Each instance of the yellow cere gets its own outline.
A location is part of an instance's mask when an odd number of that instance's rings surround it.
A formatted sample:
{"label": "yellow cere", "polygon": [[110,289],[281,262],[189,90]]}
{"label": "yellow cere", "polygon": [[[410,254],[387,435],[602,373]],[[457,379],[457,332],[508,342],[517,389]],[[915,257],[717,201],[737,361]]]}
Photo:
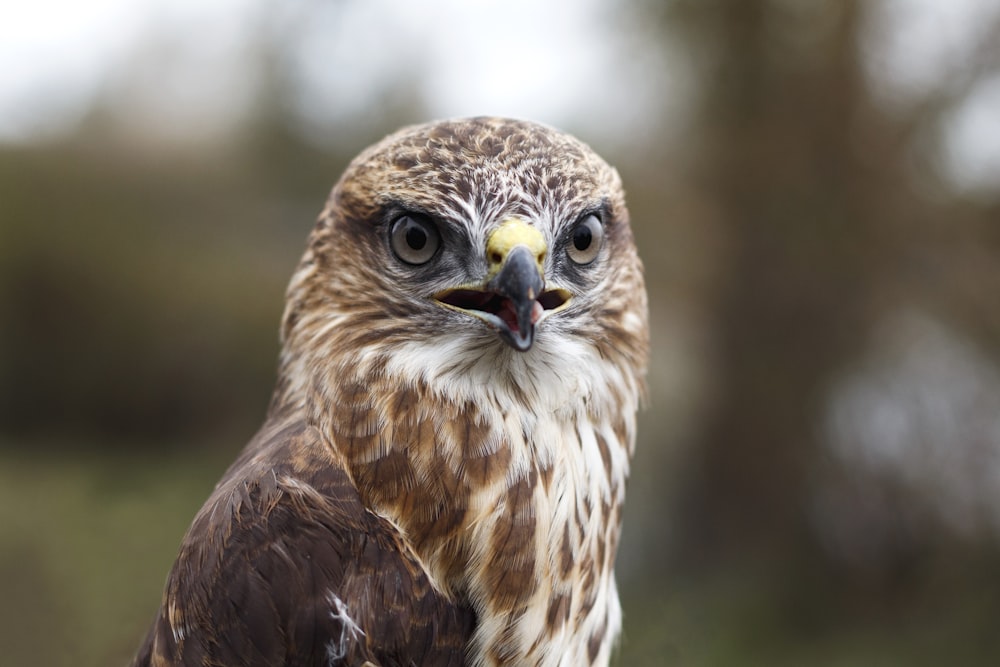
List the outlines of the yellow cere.
{"label": "yellow cere", "polygon": [[489,236],[486,247],[486,255],[489,266],[488,279],[496,275],[499,271],[511,250],[518,245],[526,246],[532,253],[536,260],[540,274],[544,275],[543,264],[547,249],[547,245],[541,232],[519,218],[512,217],[504,220]]}

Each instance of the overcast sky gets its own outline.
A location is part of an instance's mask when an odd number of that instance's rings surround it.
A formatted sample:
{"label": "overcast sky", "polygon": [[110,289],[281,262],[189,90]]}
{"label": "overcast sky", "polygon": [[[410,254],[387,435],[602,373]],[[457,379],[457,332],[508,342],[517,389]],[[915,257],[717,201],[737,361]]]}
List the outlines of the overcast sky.
{"label": "overcast sky", "polygon": [[[123,117],[193,134],[219,132],[246,111],[258,84],[252,44],[263,35],[277,40],[297,83],[293,105],[307,131],[343,117],[363,116],[386,87],[412,75],[433,118],[484,113],[532,118],[586,132],[592,141],[608,131],[640,138],[659,118],[684,115],[683,55],[640,47],[628,14],[616,0],[494,0],[352,1],[180,0],[37,0],[9,4],[0,23],[0,141],[27,141],[72,127],[101,94],[136,75],[128,66],[138,58],[148,67],[122,98]],[[987,0],[887,0],[885,14],[873,24],[865,49],[870,71],[888,101],[911,99],[960,68],[986,19],[1000,4]],[[982,187],[1000,187],[1000,80],[999,76],[978,89],[946,125],[945,153],[960,181]]]}
{"label": "overcast sky", "polygon": [[[438,117],[487,113],[531,118],[554,123],[569,118],[595,126],[611,117],[622,127],[651,121],[652,95],[658,95],[666,70],[653,54],[631,49],[627,33],[615,39],[613,3],[585,0],[534,2],[529,0],[317,2],[266,3],[262,0],[94,0],[85,4],[63,0],[41,0],[10,7],[0,30],[0,140],[21,140],[71,125],[103,89],[127,71],[127,64],[138,56],[162,52],[170,57],[143,61],[160,64],[147,74],[148,82],[128,102],[149,113],[183,117],[186,109],[197,109],[200,123],[224,122],[253,91],[253,73],[246,57],[253,39],[266,35],[282,40],[281,50],[293,69],[303,121],[320,125],[331,117],[364,114],[385,86],[417,73],[430,115]],[[631,104],[618,103],[629,95]]]}

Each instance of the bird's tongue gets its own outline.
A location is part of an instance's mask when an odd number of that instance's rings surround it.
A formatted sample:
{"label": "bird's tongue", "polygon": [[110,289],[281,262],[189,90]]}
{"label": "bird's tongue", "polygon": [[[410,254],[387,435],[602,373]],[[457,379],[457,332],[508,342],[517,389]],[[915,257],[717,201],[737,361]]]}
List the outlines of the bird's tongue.
{"label": "bird's tongue", "polygon": [[[521,331],[519,324],[518,316],[512,300],[504,298],[496,315],[504,322],[511,331]],[[536,324],[544,311],[543,306],[536,300],[533,305],[530,317],[531,324]]]}
{"label": "bird's tongue", "polygon": [[531,320],[532,324],[536,324],[544,312],[544,308],[540,302],[536,300],[533,305],[533,309],[531,315]]}

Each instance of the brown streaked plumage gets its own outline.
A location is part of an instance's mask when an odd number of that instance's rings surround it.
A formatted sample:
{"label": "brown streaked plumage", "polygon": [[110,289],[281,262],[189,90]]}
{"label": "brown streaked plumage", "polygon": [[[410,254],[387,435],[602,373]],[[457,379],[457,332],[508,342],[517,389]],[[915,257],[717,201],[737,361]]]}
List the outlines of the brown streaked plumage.
{"label": "brown streaked plumage", "polygon": [[572,665],[607,664],[622,618],[612,572],[648,346],[646,297],[618,174],[578,140],[549,128],[521,121],[476,117],[406,128],[360,154],[335,186],[288,289],[278,381],[266,422],[216,487],[186,535],[164,591],[162,606],[133,665]]}

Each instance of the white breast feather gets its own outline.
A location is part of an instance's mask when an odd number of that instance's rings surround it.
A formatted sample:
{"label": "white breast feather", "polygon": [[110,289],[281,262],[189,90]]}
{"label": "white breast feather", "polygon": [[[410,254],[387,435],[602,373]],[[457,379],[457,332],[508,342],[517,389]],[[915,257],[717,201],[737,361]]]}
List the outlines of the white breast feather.
{"label": "white breast feather", "polygon": [[[391,377],[422,381],[440,391],[443,399],[458,402],[473,401],[492,424],[502,423],[512,450],[510,482],[521,478],[535,466],[553,468],[553,479],[548,493],[538,484],[534,499],[537,527],[536,560],[554,572],[558,566],[555,545],[560,545],[566,524],[577,534],[575,515],[585,496],[594,499],[582,538],[587,550],[594,540],[605,539],[599,508],[601,500],[622,502],[634,430],[634,415],[638,402],[639,388],[621,369],[598,355],[591,344],[562,335],[558,341],[547,341],[542,327],[534,347],[527,353],[516,353],[497,345],[494,354],[503,356],[502,363],[470,339],[471,334],[441,335],[430,344],[419,341],[403,344],[392,353],[386,371]],[[554,592],[552,582],[542,582],[519,624],[520,641],[525,652],[533,645],[544,653],[535,657],[542,666],[590,664],[586,640],[605,623],[608,628],[595,664],[606,664],[623,620],[614,576],[606,576],[597,581],[597,599],[590,613],[574,633],[565,627],[535,645],[544,627],[548,604]],[[480,518],[473,520],[471,531],[489,524],[498,500],[482,494],[472,499]],[[484,638],[501,633],[502,619],[480,618],[477,636]],[[597,440],[598,434],[609,444],[611,468],[610,484]],[[612,423],[621,415],[625,415],[628,442],[619,442]],[[572,595],[571,619],[582,604],[581,595]],[[613,396],[625,397],[625,405],[613,404]],[[519,401],[515,385],[527,399],[526,405]],[[532,434],[529,443],[522,440],[521,433]]]}

